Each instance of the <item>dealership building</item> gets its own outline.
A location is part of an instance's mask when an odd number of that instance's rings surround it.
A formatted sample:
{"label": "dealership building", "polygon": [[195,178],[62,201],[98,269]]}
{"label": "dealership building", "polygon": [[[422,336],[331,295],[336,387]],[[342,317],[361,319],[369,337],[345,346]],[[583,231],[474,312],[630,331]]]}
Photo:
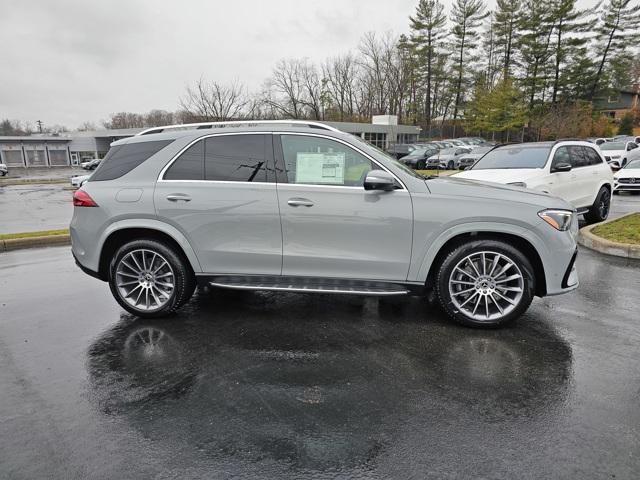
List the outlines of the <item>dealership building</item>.
{"label": "dealership building", "polygon": [[[29,136],[0,136],[0,163],[5,163],[9,168],[26,167],[36,168],[79,165],[81,162],[96,158],[102,158],[107,152],[111,143],[117,140],[133,136],[142,131],[142,127],[130,129],[117,129],[97,131],[72,132],[58,136],[33,135]],[[382,149],[388,148],[393,143],[416,143],[420,130],[419,126],[397,125],[397,116],[374,116],[372,123],[330,122],[322,122],[339,130],[356,135]]]}

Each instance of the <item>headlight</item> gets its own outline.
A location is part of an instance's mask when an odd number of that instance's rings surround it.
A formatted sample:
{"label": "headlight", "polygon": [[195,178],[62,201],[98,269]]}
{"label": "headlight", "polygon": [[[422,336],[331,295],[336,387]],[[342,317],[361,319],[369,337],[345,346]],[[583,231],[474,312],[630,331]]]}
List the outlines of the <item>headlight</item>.
{"label": "headlight", "polygon": [[537,215],[554,228],[560,231],[565,231],[569,229],[571,225],[573,217],[573,212],[568,210],[554,209],[541,210]]}
{"label": "headlight", "polygon": [[506,184],[509,185],[526,188],[527,186],[528,185],[524,182],[511,182]]}

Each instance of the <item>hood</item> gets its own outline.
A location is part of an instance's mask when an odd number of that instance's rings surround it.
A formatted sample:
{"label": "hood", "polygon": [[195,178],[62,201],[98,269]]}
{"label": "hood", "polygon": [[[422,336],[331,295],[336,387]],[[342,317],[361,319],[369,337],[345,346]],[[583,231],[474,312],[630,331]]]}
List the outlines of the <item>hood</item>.
{"label": "hood", "polygon": [[425,180],[430,191],[435,194],[449,195],[459,197],[468,197],[486,199],[492,199],[507,202],[514,202],[523,203],[531,205],[537,205],[543,208],[557,208],[571,210],[575,209],[566,201],[557,197],[538,191],[495,183],[483,182],[461,178],[461,173],[453,176],[439,177]]}
{"label": "hood", "polygon": [[621,178],[628,178],[626,177],[636,178],[640,179],[640,168],[625,168],[618,171],[614,174],[614,179]]}
{"label": "hood", "polygon": [[626,150],[601,150],[603,156],[607,156],[611,157],[616,156],[623,156],[626,152]]}
{"label": "hood", "polygon": [[540,174],[540,169],[534,169],[481,169],[477,170],[473,169],[458,173],[454,175],[455,177],[486,182],[494,182],[504,184],[514,182],[526,182],[527,179],[539,176]]}

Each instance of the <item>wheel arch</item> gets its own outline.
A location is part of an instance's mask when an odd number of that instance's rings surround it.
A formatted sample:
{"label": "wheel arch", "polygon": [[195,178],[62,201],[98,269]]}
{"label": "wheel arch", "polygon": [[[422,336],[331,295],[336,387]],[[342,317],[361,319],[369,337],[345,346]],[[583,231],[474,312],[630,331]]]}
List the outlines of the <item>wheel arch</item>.
{"label": "wheel arch", "polygon": [[112,257],[116,250],[126,243],[133,240],[140,239],[151,239],[160,241],[169,245],[184,259],[186,264],[192,272],[197,272],[202,271],[195,253],[185,238],[178,231],[174,232],[168,232],[164,229],[148,226],[121,225],[119,228],[115,228],[108,232],[105,236],[100,252],[98,267],[98,274],[101,279],[106,281],[108,277],[109,264]]}
{"label": "wheel arch", "polygon": [[499,240],[509,244],[521,251],[527,258],[533,267],[534,271],[536,289],[535,294],[540,297],[545,296],[547,292],[547,288],[545,271],[541,256],[532,242],[523,236],[512,232],[479,230],[473,230],[456,234],[450,237],[437,249],[429,265],[423,264],[422,271],[425,271],[426,275],[425,286],[429,289],[433,287],[438,268],[448,253],[459,245],[471,241],[486,239]]}

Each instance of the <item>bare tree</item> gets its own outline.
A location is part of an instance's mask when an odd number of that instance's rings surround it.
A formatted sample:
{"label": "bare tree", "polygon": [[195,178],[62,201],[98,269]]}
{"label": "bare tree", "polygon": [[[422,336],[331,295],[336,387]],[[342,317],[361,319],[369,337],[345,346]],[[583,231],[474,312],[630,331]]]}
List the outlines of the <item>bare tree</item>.
{"label": "bare tree", "polygon": [[110,115],[110,121],[103,121],[103,126],[108,129],[117,129],[140,128],[144,127],[144,119],[143,115],[137,113],[129,112],[119,112]]}
{"label": "bare tree", "polygon": [[145,126],[148,127],[155,127],[167,125],[170,125],[174,123],[174,113],[163,110],[154,109],[145,114],[144,118]]}
{"label": "bare tree", "polygon": [[193,118],[199,121],[222,121],[246,117],[246,108],[250,102],[246,89],[242,83],[235,81],[231,84],[225,85],[215,81],[210,81],[200,78],[193,87],[188,86],[185,96],[180,99],[180,107]]}

